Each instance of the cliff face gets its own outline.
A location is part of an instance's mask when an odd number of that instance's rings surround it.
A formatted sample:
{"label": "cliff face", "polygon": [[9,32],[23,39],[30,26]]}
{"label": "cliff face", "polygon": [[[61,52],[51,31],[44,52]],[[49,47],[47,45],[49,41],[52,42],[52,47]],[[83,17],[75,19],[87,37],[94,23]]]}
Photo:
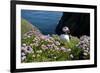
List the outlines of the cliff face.
{"label": "cliff face", "polygon": [[74,36],[78,36],[79,37],[83,35],[88,35],[89,37],[90,33],[90,17],[89,13],[72,13],[64,12],[62,17],[58,24],[58,26],[56,28],[56,33],[59,35],[63,33],[62,28],[65,26],[69,27],[70,31],[70,34]]}

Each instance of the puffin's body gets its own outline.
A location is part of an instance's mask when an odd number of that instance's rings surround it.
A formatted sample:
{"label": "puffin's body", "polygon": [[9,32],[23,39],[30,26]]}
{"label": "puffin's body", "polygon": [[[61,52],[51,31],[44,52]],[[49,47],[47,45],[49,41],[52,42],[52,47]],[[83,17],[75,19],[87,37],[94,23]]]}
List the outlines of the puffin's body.
{"label": "puffin's body", "polygon": [[70,32],[68,27],[63,27],[62,31],[66,34],[61,34],[60,37],[62,40],[66,40],[69,41],[70,37],[69,39],[69,34]]}
{"label": "puffin's body", "polygon": [[66,40],[69,41],[69,35],[65,34],[61,34],[60,37],[62,40]]}

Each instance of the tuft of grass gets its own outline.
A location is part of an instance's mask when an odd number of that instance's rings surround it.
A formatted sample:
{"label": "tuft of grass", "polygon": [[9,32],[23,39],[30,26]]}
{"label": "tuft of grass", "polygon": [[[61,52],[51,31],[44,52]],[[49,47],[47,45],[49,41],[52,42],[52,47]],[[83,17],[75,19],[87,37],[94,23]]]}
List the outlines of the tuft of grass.
{"label": "tuft of grass", "polygon": [[71,50],[70,54],[73,54],[74,57],[73,60],[79,60],[82,52],[82,49],[77,47],[76,45],[78,44],[80,40],[76,37],[72,37],[71,35],[71,39],[68,41],[62,41],[62,42],[66,48],[70,48]]}

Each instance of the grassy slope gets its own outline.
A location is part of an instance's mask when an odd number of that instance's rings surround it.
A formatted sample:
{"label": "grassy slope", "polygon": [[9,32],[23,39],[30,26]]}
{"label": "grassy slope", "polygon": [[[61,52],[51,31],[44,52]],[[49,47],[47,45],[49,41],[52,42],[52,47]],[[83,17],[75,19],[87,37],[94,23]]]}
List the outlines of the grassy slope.
{"label": "grassy slope", "polygon": [[21,35],[22,35],[27,32],[33,29],[33,25],[26,20],[22,18],[21,21]]}

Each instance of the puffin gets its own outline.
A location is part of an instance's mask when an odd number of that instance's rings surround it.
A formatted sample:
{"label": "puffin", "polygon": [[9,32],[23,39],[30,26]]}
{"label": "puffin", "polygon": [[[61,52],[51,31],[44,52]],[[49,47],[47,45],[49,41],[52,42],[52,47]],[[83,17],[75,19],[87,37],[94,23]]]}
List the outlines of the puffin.
{"label": "puffin", "polygon": [[70,31],[68,27],[66,26],[62,28],[62,30],[64,33],[65,34],[61,34],[60,37],[63,41],[64,40],[69,41],[70,39],[70,34],[69,36],[70,32]]}

